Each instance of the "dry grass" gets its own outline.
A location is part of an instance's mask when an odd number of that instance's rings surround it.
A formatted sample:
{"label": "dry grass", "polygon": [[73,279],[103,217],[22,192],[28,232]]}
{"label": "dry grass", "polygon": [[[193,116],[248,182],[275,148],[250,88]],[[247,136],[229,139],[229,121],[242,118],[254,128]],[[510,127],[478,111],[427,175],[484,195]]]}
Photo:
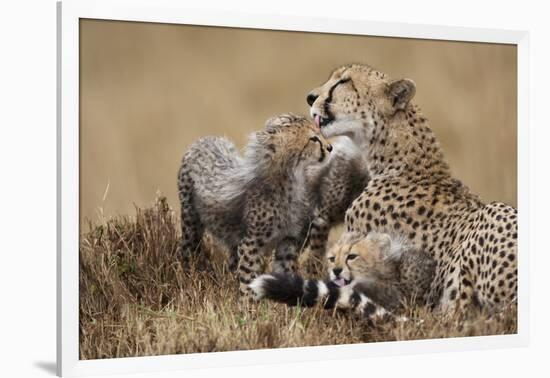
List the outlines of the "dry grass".
{"label": "dry grass", "polygon": [[391,323],[371,325],[346,313],[327,311],[320,308],[292,308],[268,302],[246,305],[238,301],[236,280],[232,273],[227,272],[222,253],[212,256],[213,266],[204,272],[192,267],[186,271],[175,253],[178,236],[176,217],[164,199],[159,199],[153,207],[145,210],[138,209],[135,217],[120,217],[89,225],[89,231],[82,234],[80,252],[80,359],[89,359],[252,349],[359,343],[368,342],[515,333],[517,329],[515,307],[493,317],[482,314],[472,315],[466,319],[459,316],[439,317],[422,308],[410,308],[407,314],[415,320],[398,324]]}

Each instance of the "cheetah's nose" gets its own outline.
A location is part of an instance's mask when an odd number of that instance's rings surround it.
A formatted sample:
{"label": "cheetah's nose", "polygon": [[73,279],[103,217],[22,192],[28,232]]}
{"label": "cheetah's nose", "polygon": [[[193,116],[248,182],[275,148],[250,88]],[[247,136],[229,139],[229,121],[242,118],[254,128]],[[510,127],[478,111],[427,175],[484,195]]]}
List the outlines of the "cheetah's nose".
{"label": "cheetah's nose", "polygon": [[334,275],[337,277],[338,277],[340,273],[341,273],[343,269],[339,267],[338,268],[334,268],[333,271]]}
{"label": "cheetah's nose", "polygon": [[329,144],[327,147],[327,150],[329,153],[332,152],[333,148],[333,146]]}

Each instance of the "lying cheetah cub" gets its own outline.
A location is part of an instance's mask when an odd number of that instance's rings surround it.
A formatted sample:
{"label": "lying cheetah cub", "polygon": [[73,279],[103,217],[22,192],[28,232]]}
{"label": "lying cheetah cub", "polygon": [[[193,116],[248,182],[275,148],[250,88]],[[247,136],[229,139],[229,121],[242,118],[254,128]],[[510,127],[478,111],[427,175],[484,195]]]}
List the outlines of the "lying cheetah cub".
{"label": "lying cheetah cub", "polygon": [[181,208],[182,238],[180,248],[181,252],[187,260],[192,254],[200,254],[200,243],[205,230],[234,253],[232,258],[237,266],[241,294],[248,295],[249,291],[248,285],[259,272],[261,255],[275,249],[274,270],[278,272],[290,272],[296,269],[298,248],[303,244],[314,212],[315,197],[318,193],[312,185],[319,182],[333,147],[326,141],[314,123],[303,117],[286,114],[268,120],[265,129],[251,134],[244,156],[240,156],[233,142],[221,137],[208,137],[200,139],[191,146],[184,156],[178,177],[178,185]]}
{"label": "lying cheetah cub", "polygon": [[425,304],[427,295],[435,270],[435,262],[430,255],[407,244],[405,238],[395,237],[380,233],[371,233],[366,236],[355,233],[345,233],[327,254],[327,262],[330,279],[325,281],[305,280],[297,276],[274,274],[261,275],[250,284],[256,299],[265,298],[289,304],[301,303],[308,307],[320,302],[327,308],[351,308],[369,319],[385,315],[400,309],[406,303]]}

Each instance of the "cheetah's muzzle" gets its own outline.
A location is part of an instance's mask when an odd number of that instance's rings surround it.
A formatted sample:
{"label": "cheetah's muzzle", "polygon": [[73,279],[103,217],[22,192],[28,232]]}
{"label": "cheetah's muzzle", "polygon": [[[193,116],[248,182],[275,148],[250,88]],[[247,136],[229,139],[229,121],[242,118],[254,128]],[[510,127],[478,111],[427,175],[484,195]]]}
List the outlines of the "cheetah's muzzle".
{"label": "cheetah's muzzle", "polygon": [[332,282],[339,287],[343,287],[348,285],[349,283],[350,285],[351,280],[349,280],[342,278],[339,278],[332,280]]}
{"label": "cheetah's muzzle", "polygon": [[334,120],[334,118],[330,117],[326,117],[316,114],[315,113],[314,118],[315,124],[320,128],[327,126],[328,124]]}

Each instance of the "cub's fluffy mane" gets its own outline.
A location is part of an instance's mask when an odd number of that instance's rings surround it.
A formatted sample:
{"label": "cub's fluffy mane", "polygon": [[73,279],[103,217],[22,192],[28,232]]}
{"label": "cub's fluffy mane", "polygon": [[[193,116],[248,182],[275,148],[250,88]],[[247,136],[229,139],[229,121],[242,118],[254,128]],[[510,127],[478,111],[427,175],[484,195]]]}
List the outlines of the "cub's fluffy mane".
{"label": "cub's fluffy mane", "polygon": [[282,154],[274,156],[273,148],[279,148],[274,141],[272,136],[270,130],[276,131],[284,127],[292,127],[282,125],[280,126],[272,126],[269,130],[257,131],[250,134],[242,156],[237,153],[230,157],[234,161],[233,168],[225,171],[223,177],[218,178],[223,184],[214,194],[217,202],[222,202],[228,204],[230,208],[232,203],[236,205],[242,202],[242,196],[252,187],[260,185],[267,188],[271,185],[278,185],[285,180],[301,180],[305,174],[296,163],[293,159],[293,157]]}
{"label": "cub's fluffy mane", "polygon": [[259,131],[249,134],[248,142],[244,149],[243,167],[253,176],[265,179],[280,179],[279,175],[292,175],[296,168],[292,161],[285,156],[280,156],[281,160],[277,161],[270,150],[270,145],[274,145],[273,149],[280,147],[271,143],[273,137],[266,131]]}

